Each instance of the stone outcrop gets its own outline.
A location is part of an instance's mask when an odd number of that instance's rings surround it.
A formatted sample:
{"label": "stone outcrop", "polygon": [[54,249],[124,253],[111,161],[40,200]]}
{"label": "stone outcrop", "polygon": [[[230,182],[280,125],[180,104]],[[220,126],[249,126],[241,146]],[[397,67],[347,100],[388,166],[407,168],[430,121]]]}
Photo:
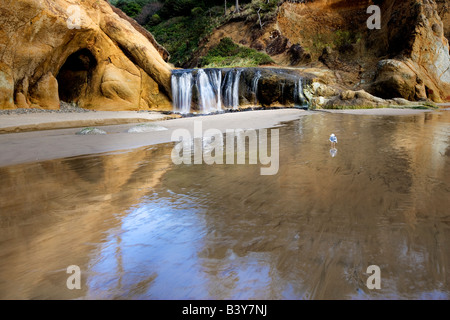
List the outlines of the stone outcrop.
{"label": "stone outcrop", "polygon": [[311,56],[309,53],[305,52],[304,48],[299,44],[294,44],[289,48],[288,53],[290,60],[290,64],[293,66],[304,64],[311,62]]}
{"label": "stone outcrop", "polygon": [[321,82],[317,82],[318,79],[314,79],[316,80],[305,86],[304,90],[304,94],[308,101],[310,109],[341,109],[363,108],[406,107],[431,108],[436,107],[433,103],[427,102],[425,107],[423,102],[412,102],[403,98],[383,99],[373,95],[363,90],[344,90],[340,91],[334,87],[326,85]]}
{"label": "stone outcrop", "polygon": [[[287,37],[292,43],[298,43],[309,48],[314,58],[323,63],[326,67],[339,73],[348,73],[342,78],[347,78],[351,73],[359,76],[359,81],[354,82],[351,86],[366,90],[375,95],[386,99],[401,98],[412,100],[430,99],[436,102],[450,101],[450,59],[448,42],[450,14],[450,0],[396,0],[390,1],[372,0],[315,0],[302,3],[285,2],[280,9],[276,26],[281,30],[281,36]],[[381,7],[381,29],[368,30],[366,23],[369,16],[366,11],[369,5],[375,4]],[[321,47],[326,47],[321,53]]]}
{"label": "stone outcrop", "polygon": [[170,96],[171,92],[170,84],[171,68],[167,62],[169,55],[153,38],[151,34],[104,0],[59,0],[51,1],[29,0],[0,0],[0,109],[11,109],[17,107],[39,107],[47,109],[58,109],[60,101],[73,102],[84,108],[100,110],[171,110]]}
{"label": "stone outcrop", "polygon": [[12,71],[10,67],[5,64],[0,62],[0,108],[2,108],[13,109],[14,107],[14,102],[13,98],[14,94],[14,80],[12,76]]}
{"label": "stone outcrop", "polygon": [[[204,42],[205,49],[201,49],[190,67],[195,66],[207,49],[215,45],[224,37],[230,37],[233,41],[267,53],[280,66],[286,67],[315,68],[328,69],[335,73],[338,83],[350,90],[364,90],[385,99],[400,98],[414,100],[450,101],[450,61],[448,39],[450,35],[450,0],[310,0],[308,1],[288,1],[280,2],[276,18],[266,23],[262,29],[259,24],[250,21],[232,20],[216,29]],[[370,5],[378,5],[381,9],[381,30],[369,29],[366,24],[369,17],[367,10]]]}
{"label": "stone outcrop", "polygon": [[[100,110],[172,110],[170,81],[171,69],[168,52],[156,42],[152,35],[118,9],[113,7],[105,0],[0,0],[0,109],[40,107],[47,109],[59,109],[60,101],[73,102],[84,108]],[[215,30],[196,58],[197,63],[203,52],[226,36],[236,42],[268,53],[279,65],[314,68],[333,72],[333,85],[341,91],[365,92],[389,102],[399,98],[410,100],[450,101],[450,60],[448,38],[450,34],[450,0],[397,0],[389,1],[367,0],[315,0],[304,2],[286,1],[279,6],[277,18],[261,27],[241,20],[231,21]],[[264,105],[287,102],[282,90],[291,90],[295,83],[288,77],[280,82],[276,73],[261,79],[261,93],[259,97],[245,96],[244,102],[250,104],[256,99]],[[369,30],[366,25],[368,5],[378,4],[382,10],[382,30]],[[329,103],[346,103],[350,100],[364,102],[357,94],[354,99],[345,99],[335,94],[332,99],[318,92],[315,98],[319,107]],[[366,96],[367,100],[382,103]]]}
{"label": "stone outcrop", "polygon": [[446,0],[436,0],[438,13],[443,23],[444,27],[444,34],[446,38],[450,41],[450,1]]}
{"label": "stone outcrop", "polygon": [[[382,7],[384,16],[390,19],[385,19],[381,29],[373,38],[373,42],[384,44],[380,49],[382,54],[387,54],[393,58],[380,61],[377,66],[375,78],[370,90],[374,94],[384,98],[400,97],[411,100],[429,99],[437,102],[450,101],[450,64],[449,43],[444,33],[445,27],[440,17],[437,2],[431,0],[397,1],[385,2]],[[445,1],[440,1],[439,7],[446,5]],[[382,32],[389,29],[389,32]]]}

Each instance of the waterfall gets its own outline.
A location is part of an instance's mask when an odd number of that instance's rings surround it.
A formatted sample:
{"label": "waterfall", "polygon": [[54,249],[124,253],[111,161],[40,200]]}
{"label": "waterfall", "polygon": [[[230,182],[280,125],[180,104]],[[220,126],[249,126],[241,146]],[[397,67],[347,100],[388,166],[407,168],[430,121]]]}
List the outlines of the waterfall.
{"label": "waterfall", "polygon": [[221,86],[222,80],[222,71],[220,70],[212,70],[209,74],[210,82],[212,86],[214,93],[217,98],[216,99],[216,111],[218,111],[222,110]]}
{"label": "waterfall", "polygon": [[294,95],[293,93],[294,98],[294,102],[296,106],[304,106],[306,102],[306,100],[303,91],[303,84],[302,79],[303,78],[299,77],[298,81],[295,82]]}
{"label": "waterfall", "polygon": [[206,114],[222,110],[221,102],[221,98],[219,93],[219,89],[221,86],[221,70],[208,70],[208,75],[205,70],[199,69],[197,73],[197,81],[196,83],[199,94],[199,100],[200,112]]}
{"label": "waterfall", "polygon": [[280,103],[283,104],[284,104],[285,100],[285,93],[284,95],[285,87],[286,83],[284,81],[280,83],[281,91],[281,97],[280,101],[281,99]]}
{"label": "waterfall", "polygon": [[[222,96],[221,92],[222,86],[222,70],[218,69],[199,69],[197,70],[176,70],[172,73],[171,80],[172,91],[174,108],[174,112],[184,113],[182,114],[190,113],[192,107],[198,105],[199,112],[203,114],[208,114],[214,112],[222,111]],[[198,95],[193,95],[194,90]]]}
{"label": "waterfall", "polygon": [[258,103],[258,96],[257,98],[258,91],[258,87],[259,81],[261,77],[261,72],[258,70],[255,74],[255,75],[252,81],[252,86],[251,91],[254,95],[254,104],[257,105]]}
{"label": "waterfall", "polygon": [[240,77],[243,70],[241,69],[233,69],[226,72],[222,86],[222,90],[224,105],[231,108],[236,109],[239,107],[239,89]]}
{"label": "waterfall", "polygon": [[[262,68],[239,68],[213,69],[198,69],[174,70],[171,79],[174,112],[185,114],[193,112],[203,114],[208,114],[222,111],[226,109],[238,109],[242,101],[247,107],[252,104],[256,105],[260,104],[264,106],[271,105],[282,106],[286,105],[300,107],[308,106],[302,87],[309,82],[294,71],[289,70]],[[263,97],[258,91],[263,91],[269,94]],[[265,82],[260,79],[271,79]]]}
{"label": "waterfall", "polygon": [[239,86],[240,78],[242,71],[242,69],[237,69],[236,72],[233,84],[233,106],[232,104],[233,109],[237,109],[239,106]]}
{"label": "waterfall", "polygon": [[175,112],[185,113],[189,113],[191,108],[192,96],[192,91],[193,77],[192,72],[173,72],[171,79],[172,90],[174,109]]}

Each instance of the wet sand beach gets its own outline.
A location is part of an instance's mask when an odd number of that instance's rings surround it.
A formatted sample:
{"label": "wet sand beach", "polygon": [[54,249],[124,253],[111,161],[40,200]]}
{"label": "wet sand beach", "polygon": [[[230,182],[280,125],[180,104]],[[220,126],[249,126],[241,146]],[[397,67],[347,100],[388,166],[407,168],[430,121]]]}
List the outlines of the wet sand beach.
{"label": "wet sand beach", "polygon": [[[408,111],[399,115],[331,113],[296,110],[270,110],[178,119],[156,122],[170,130],[135,134],[125,133],[132,125],[106,126],[107,135],[91,136],[76,136],[77,128],[0,135],[1,155],[0,182],[0,299],[345,299],[449,299],[450,241],[450,113],[446,111]],[[177,128],[190,128],[200,118],[204,128],[276,128],[279,132],[279,171],[275,175],[261,176],[261,164],[223,165],[175,165],[170,158],[174,143],[170,141],[170,132]],[[77,265],[81,271],[81,290],[68,290],[67,267]],[[367,288],[367,267],[377,264],[381,271],[381,289]],[[332,131],[339,139],[333,153],[328,138]]]}
{"label": "wet sand beach", "polygon": [[[255,129],[272,127],[282,122],[297,119],[302,116],[312,114],[314,111],[306,111],[298,109],[279,109],[277,110],[262,110],[220,114],[168,120],[168,116],[157,113],[117,112],[102,112],[71,114],[40,114],[6,115],[0,116],[0,132],[9,132],[0,135],[0,145],[2,149],[0,156],[0,166],[54,159],[65,157],[130,149],[161,143],[170,142],[173,130],[182,127],[192,131],[194,121],[202,121],[203,129],[214,128],[224,131],[228,129]],[[314,112],[340,113],[367,115],[412,115],[430,111],[428,110],[398,109],[386,109],[348,110],[323,110]],[[125,133],[128,129],[140,123],[150,122],[162,126],[170,130],[149,133],[133,134]],[[76,136],[81,127],[94,126],[104,130],[109,134],[104,136]]]}

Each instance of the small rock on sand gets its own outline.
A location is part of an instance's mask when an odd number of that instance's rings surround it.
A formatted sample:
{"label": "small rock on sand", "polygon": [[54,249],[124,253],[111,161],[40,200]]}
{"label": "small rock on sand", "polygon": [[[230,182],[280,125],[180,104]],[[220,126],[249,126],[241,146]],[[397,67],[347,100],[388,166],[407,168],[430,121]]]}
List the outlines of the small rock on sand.
{"label": "small rock on sand", "polygon": [[88,128],[84,128],[75,134],[80,135],[101,135],[108,134],[105,131],[97,128],[90,127]]}
{"label": "small rock on sand", "polygon": [[151,123],[143,123],[129,129],[127,132],[130,133],[143,133],[157,131],[161,131],[168,130],[167,128]]}

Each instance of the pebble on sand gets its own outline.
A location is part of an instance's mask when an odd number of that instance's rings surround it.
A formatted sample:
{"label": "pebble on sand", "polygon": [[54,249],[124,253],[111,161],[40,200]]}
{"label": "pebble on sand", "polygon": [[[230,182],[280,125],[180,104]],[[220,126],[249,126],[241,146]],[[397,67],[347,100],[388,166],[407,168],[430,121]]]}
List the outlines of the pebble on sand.
{"label": "pebble on sand", "polygon": [[129,129],[127,132],[130,133],[143,133],[157,131],[163,131],[168,130],[167,128],[151,123],[143,123]]}
{"label": "pebble on sand", "polygon": [[84,128],[80,130],[80,131],[75,134],[79,135],[103,135],[107,134],[105,131],[97,128],[91,127],[87,127],[89,128]]}

